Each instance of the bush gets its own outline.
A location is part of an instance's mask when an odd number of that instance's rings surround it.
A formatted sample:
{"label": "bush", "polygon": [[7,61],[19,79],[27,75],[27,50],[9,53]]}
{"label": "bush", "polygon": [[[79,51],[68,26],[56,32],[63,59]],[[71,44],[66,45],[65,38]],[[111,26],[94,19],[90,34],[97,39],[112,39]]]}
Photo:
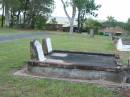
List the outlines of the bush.
{"label": "bush", "polygon": [[38,29],[45,29],[45,25],[46,25],[47,18],[44,16],[39,15],[39,16],[36,17],[36,23],[35,27]]}
{"label": "bush", "polygon": [[104,33],[103,32],[99,32],[99,35],[104,35]]}

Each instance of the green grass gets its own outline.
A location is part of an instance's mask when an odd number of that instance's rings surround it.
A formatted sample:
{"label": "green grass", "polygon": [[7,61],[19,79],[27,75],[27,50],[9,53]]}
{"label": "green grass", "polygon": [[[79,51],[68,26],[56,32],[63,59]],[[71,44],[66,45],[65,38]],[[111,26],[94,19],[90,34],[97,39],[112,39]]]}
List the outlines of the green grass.
{"label": "green grass", "polygon": [[[113,93],[112,91],[105,88],[98,87],[94,85],[82,83],[72,83],[63,81],[59,81],[46,79],[35,79],[24,77],[17,77],[12,75],[13,72],[20,69],[24,66],[26,61],[30,60],[29,49],[29,44],[30,40],[29,39],[25,39],[23,40],[18,40],[10,42],[4,43],[0,43],[0,97],[122,97],[117,94]],[[114,52],[114,49],[111,42],[110,38],[97,36],[95,38],[91,38],[87,36],[75,34],[72,36],[73,35],[63,34],[58,34],[54,35],[51,35],[54,48],[54,49],[69,50],[83,51],[96,52],[110,53]],[[42,36],[37,38],[42,40]]]}
{"label": "green grass", "polygon": [[92,52],[107,53],[112,53],[114,52],[114,48],[110,38],[108,37],[95,36],[95,38],[90,38],[89,36],[79,35],[81,34],[77,34],[72,36],[68,35],[62,35],[62,37],[56,36],[58,35],[52,36],[52,38],[54,49],[70,50],[81,51]]}

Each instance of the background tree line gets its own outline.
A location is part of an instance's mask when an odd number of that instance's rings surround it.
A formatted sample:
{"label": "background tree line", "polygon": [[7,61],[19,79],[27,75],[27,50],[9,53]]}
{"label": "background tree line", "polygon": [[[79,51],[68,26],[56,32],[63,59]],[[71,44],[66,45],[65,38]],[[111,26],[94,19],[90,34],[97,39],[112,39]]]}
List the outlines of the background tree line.
{"label": "background tree line", "polygon": [[[43,29],[44,26],[45,28],[46,22],[53,11],[54,7],[54,0],[0,0],[0,2],[2,6],[1,27],[2,26],[22,28],[30,28],[35,29],[33,28]],[[114,17],[110,16],[108,16],[106,21],[102,22],[95,20],[91,18],[87,18],[88,15],[91,15],[95,17],[97,16],[96,11],[102,6],[100,5],[95,3],[95,0],[61,0],[65,12],[68,19],[70,23],[70,31],[72,34],[73,30],[75,18],[76,19],[78,23],[78,32],[81,32],[85,30],[87,31],[90,29],[94,29],[96,32],[99,28],[110,27],[114,27],[118,26],[128,31],[130,31],[130,17],[127,22],[120,22],[116,20],[115,19]],[[72,8],[72,15],[68,14],[67,9],[69,6]],[[78,15],[77,18],[76,18],[76,14]]]}
{"label": "background tree line", "polygon": [[42,28],[45,24],[49,15],[52,13],[54,5],[54,1],[52,0],[0,0],[0,2],[2,5],[2,9],[1,26],[3,27],[4,25],[8,27],[20,27],[27,28],[25,27],[30,28]]}
{"label": "background tree line", "polygon": [[[11,27],[30,28],[34,29],[35,28],[41,29],[41,28],[45,27],[46,22],[48,18],[51,14],[54,8],[54,0],[0,0],[0,2],[2,5],[2,13],[1,24],[2,28],[5,24],[6,27]],[[94,16],[98,15],[93,11],[100,9],[99,8],[102,6],[95,4],[95,0],[61,0],[61,1],[63,5],[64,10],[68,19],[70,23],[70,32],[73,32],[73,25],[75,18],[77,12],[78,14],[78,32],[81,32],[83,28],[83,25],[87,15],[90,14]],[[73,7],[72,8],[72,15],[69,15],[66,9],[69,6]]]}
{"label": "background tree line", "polygon": [[83,28],[81,29],[83,33],[84,32],[90,32],[91,29],[93,29],[95,33],[99,33],[98,32],[99,29],[108,28],[120,27],[121,28],[125,31],[128,32],[130,32],[130,18],[128,18],[127,22],[123,22],[116,20],[113,16],[109,16],[108,15],[107,20],[103,21],[99,21],[91,18],[85,18],[84,25],[83,23]]}

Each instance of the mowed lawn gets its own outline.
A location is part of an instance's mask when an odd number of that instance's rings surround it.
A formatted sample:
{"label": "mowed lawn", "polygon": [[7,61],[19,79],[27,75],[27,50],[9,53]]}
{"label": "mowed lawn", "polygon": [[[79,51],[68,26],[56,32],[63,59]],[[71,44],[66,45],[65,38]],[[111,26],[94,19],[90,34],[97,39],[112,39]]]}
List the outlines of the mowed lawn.
{"label": "mowed lawn", "polygon": [[[20,69],[25,66],[26,62],[30,59],[29,47],[30,39],[24,39],[20,40],[12,41],[4,43],[0,43],[0,97],[121,97],[119,94],[115,93],[108,89],[99,87],[95,85],[84,83],[76,83],[61,81],[45,79],[35,79],[24,77],[13,76],[13,72],[14,72]],[[89,36],[77,34],[72,35],[66,34],[55,34],[50,36],[52,38],[53,48],[53,49],[68,50],[82,51],[93,52],[112,53],[114,52],[114,47],[110,38],[108,37],[97,36],[94,38],[90,38]],[[36,37],[40,40],[42,40],[43,35],[39,37]]]}

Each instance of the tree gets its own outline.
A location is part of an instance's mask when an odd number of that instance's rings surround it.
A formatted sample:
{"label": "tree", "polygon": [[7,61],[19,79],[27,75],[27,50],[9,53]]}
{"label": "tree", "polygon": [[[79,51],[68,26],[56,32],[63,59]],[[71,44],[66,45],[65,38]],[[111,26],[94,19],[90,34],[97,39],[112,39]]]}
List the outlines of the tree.
{"label": "tree", "polygon": [[[89,13],[96,16],[96,15],[93,11],[98,9],[100,6],[101,5],[96,5],[94,1],[95,0],[69,0],[66,2],[65,2],[62,0],[60,1],[62,2],[65,13],[70,23],[70,33],[74,32],[73,31],[73,26],[75,18],[76,12],[76,7],[78,10],[78,25],[79,29],[81,24],[81,28],[83,26],[83,22],[85,18],[85,16],[88,12]],[[72,17],[70,17],[67,11],[67,8],[69,4],[72,8]]]}
{"label": "tree", "polygon": [[36,28],[38,29],[42,29],[40,30],[44,29],[45,26],[47,21],[47,18],[41,15],[38,15],[36,18],[36,22],[35,25],[36,23]]}
{"label": "tree", "polygon": [[129,17],[126,23],[126,27],[125,25],[127,31],[130,31],[130,19]]}
{"label": "tree", "polygon": [[78,27],[79,31],[82,30],[84,22],[86,18],[86,15],[91,14],[89,15],[97,16],[97,15],[94,11],[99,9],[101,6],[102,5],[96,5],[94,0],[75,0],[75,3],[78,10]]}
{"label": "tree", "polygon": [[8,28],[9,24],[9,7],[8,0],[1,0],[1,1],[3,8],[3,9],[5,13],[5,26],[7,26]]}
{"label": "tree", "polygon": [[113,27],[117,26],[117,20],[112,16],[108,16],[107,19],[108,20],[103,23],[105,25],[103,26],[109,27]]}
{"label": "tree", "polygon": [[[5,26],[9,27],[10,23],[11,20],[15,19],[13,18],[13,15],[16,13],[18,8],[20,8],[20,0],[0,0],[1,5],[2,4],[3,14],[2,15],[3,15],[3,17],[5,17]],[[3,23],[4,21],[2,23],[2,26],[3,26]],[[4,15],[6,15],[4,16]],[[5,14],[4,14],[5,13]],[[13,21],[12,22],[13,22]]]}
{"label": "tree", "polygon": [[86,18],[84,25],[84,29],[86,29],[90,31],[90,35],[93,37],[95,32],[98,32],[98,28],[99,30],[102,26],[102,24],[96,20],[92,19],[93,18],[88,18],[87,20]]}
{"label": "tree", "polygon": [[1,23],[1,27],[5,26],[4,25],[4,13],[5,11],[3,1],[1,1],[2,5],[2,14]]}
{"label": "tree", "polygon": [[[20,16],[22,13],[24,17],[23,22],[24,20],[23,24],[26,25],[27,25],[32,28],[35,28],[36,24],[39,24],[35,22],[38,20],[38,22],[42,18],[47,18],[52,12],[54,1],[52,0],[0,0],[1,1],[0,3],[5,7],[3,7],[5,11],[5,25],[8,26],[9,26],[9,25],[13,27],[14,25],[18,25],[19,23]],[[38,18],[36,17],[41,18],[39,19],[36,19]]]}
{"label": "tree", "polygon": [[110,22],[115,22],[116,21],[113,16],[107,16],[107,21]]}
{"label": "tree", "polygon": [[52,8],[54,3],[53,0],[31,0],[28,5],[29,7],[30,8],[26,9],[25,22],[25,24],[32,28],[35,28],[36,24],[35,20],[36,22],[38,18],[36,17],[40,17],[40,19],[42,15],[43,19],[45,16],[47,18],[52,12]]}
{"label": "tree", "polygon": [[[63,0],[60,1],[62,2],[65,13],[69,21],[70,25],[70,31],[68,32],[72,33],[73,31],[74,22],[76,13],[76,6],[74,0],[67,0],[67,2],[66,2]],[[67,11],[67,7],[70,5],[72,8],[72,16],[69,15]]]}

